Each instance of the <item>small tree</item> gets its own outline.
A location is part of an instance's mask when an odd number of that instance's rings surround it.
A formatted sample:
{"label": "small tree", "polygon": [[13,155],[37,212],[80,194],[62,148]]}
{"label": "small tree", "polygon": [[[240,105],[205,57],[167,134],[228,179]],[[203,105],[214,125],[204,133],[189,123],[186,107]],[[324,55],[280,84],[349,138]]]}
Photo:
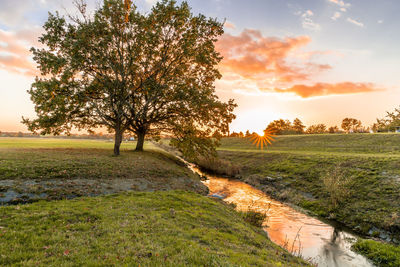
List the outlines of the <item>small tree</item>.
{"label": "small tree", "polygon": [[135,133],[138,139],[136,150],[141,151],[146,136],[158,136],[162,133],[169,133],[173,135],[171,143],[187,155],[192,157],[199,153],[214,153],[218,140],[209,136],[216,132],[222,134],[228,132],[228,125],[235,117],[232,113],[236,106],[231,99],[226,103],[221,102],[215,94],[214,82],[221,77],[216,65],[223,59],[215,49],[214,43],[223,32],[223,24],[213,19],[209,19],[202,15],[194,16],[186,2],[178,6],[174,0],[164,0],[156,4],[149,14],[140,14],[130,1],[114,0],[104,0],[103,5],[90,17],[86,12],[86,4],[77,5],[82,18],[71,17],[69,21],[57,14],[50,14],[44,28],[46,32],[39,40],[47,48],[39,49],[32,48],[34,59],[38,64],[42,74],[42,78],[37,78],[29,92],[38,116],[36,120],[22,119],[31,131],[39,131],[43,134],[69,133],[73,127],[90,130],[97,127],[106,127],[115,133],[114,155],[118,155],[123,134],[127,131]]}
{"label": "small tree", "polygon": [[297,118],[293,121],[292,128],[296,133],[300,134],[304,133],[304,130],[306,126],[304,126],[301,120]]}
{"label": "small tree", "polygon": [[273,131],[274,133],[278,135],[289,134],[292,132],[292,123],[288,120],[278,119],[280,120],[275,120],[270,123],[269,124],[266,129]]}
{"label": "small tree", "polygon": [[331,126],[330,128],[329,126],[328,132],[332,134],[335,133],[339,133],[340,130],[339,130],[338,126]]}
{"label": "small tree", "polygon": [[324,124],[315,124],[317,125],[312,125],[308,127],[306,132],[309,134],[321,134],[326,132],[326,125]]}
{"label": "small tree", "polygon": [[362,126],[362,125],[361,121],[353,118],[347,118],[343,119],[341,126],[342,129],[348,133],[353,132],[358,132],[358,131]]}

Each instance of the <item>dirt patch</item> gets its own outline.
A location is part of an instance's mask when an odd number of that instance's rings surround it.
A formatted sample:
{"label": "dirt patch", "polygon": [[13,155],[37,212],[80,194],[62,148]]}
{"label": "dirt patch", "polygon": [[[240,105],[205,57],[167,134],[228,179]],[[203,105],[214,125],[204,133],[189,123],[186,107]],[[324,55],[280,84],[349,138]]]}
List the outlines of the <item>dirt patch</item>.
{"label": "dirt patch", "polygon": [[82,196],[93,196],[111,194],[127,191],[153,191],[180,190],[191,191],[205,195],[208,193],[208,189],[199,180],[195,180],[187,177],[161,178],[156,177],[148,178],[137,179],[101,179],[97,180],[91,179],[74,179],[32,180],[28,179],[20,180],[0,180],[0,205],[27,203],[44,199],[48,200],[65,199],[69,199]]}

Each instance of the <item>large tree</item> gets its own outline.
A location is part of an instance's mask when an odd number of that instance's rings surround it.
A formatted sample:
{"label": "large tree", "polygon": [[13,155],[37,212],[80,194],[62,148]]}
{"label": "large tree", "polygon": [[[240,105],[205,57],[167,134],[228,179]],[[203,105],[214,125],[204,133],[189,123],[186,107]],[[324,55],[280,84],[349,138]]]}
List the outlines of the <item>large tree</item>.
{"label": "large tree", "polygon": [[235,105],[231,99],[228,103],[221,102],[215,94],[214,82],[222,76],[216,67],[222,58],[215,48],[214,44],[223,32],[223,24],[214,19],[209,19],[202,15],[193,16],[186,1],[179,5],[173,0],[165,0],[156,4],[148,14],[141,14],[130,1],[114,0],[104,0],[103,5],[91,16],[87,14],[84,2],[77,6],[81,15],[67,19],[57,14],[51,14],[44,27],[45,32],[39,41],[47,47],[40,49],[33,48],[34,59],[38,64],[43,76],[37,79],[29,92],[34,103],[38,118],[34,120],[22,119],[32,131],[57,134],[70,132],[73,127],[90,130],[99,127],[105,127],[115,132],[115,142],[114,153],[118,155],[123,133],[127,131],[135,133],[138,138],[136,150],[143,150],[144,136],[157,136],[162,133],[171,134],[173,138],[171,144],[177,147],[188,156],[193,156],[199,153],[213,153],[218,142],[216,138],[208,138],[215,133],[225,134],[228,130],[228,125],[235,117],[232,113]]}

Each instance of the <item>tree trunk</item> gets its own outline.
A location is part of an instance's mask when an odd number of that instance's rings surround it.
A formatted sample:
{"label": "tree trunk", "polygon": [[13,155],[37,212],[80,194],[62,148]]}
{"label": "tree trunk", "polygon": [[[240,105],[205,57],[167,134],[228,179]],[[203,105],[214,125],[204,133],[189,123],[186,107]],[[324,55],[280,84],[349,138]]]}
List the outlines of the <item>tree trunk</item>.
{"label": "tree trunk", "polygon": [[144,141],[145,136],[145,132],[139,132],[137,135],[138,140],[137,141],[136,151],[143,151]]}
{"label": "tree trunk", "polygon": [[114,154],[115,156],[119,156],[120,154],[120,147],[122,140],[123,132],[119,130],[116,130],[115,133],[115,137],[114,150]]}

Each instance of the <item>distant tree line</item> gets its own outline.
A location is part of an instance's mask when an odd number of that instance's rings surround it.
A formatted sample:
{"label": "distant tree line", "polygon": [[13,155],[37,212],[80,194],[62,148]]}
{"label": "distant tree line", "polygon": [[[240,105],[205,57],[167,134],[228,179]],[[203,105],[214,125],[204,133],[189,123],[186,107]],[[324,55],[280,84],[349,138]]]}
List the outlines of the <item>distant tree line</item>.
{"label": "distant tree line", "polygon": [[[101,133],[103,132],[96,133],[92,132],[94,133],[82,134],[72,134],[72,133],[68,135],[46,135],[45,138],[49,138],[70,139],[97,139],[101,140],[102,139],[107,140],[112,139],[114,138],[114,134],[107,133],[107,134]],[[44,137],[41,135],[36,133],[26,132],[1,132],[0,130],[0,137]],[[128,139],[132,136],[128,135],[124,135],[124,139]]]}
{"label": "distant tree line", "polygon": [[385,117],[381,119],[377,119],[377,122],[372,125],[372,130],[375,132],[391,132],[396,130],[396,127],[400,127],[400,108],[396,108],[393,112],[387,112],[386,116]]}
{"label": "distant tree line", "polygon": [[[309,125],[311,126],[306,127],[300,119],[297,118],[292,121],[285,119],[281,119],[275,120],[269,123],[265,130],[266,131],[268,130],[273,132],[277,135],[285,135],[308,134],[323,134],[327,133],[331,134],[346,133],[369,133],[371,129],[375,131],[373,127],[367,127],[363,126],[361,121],[354,118],[344,118],[340,127],[340,129],[337,125],[328,127],[324,123]],[[229,137],[246,137],[251,136],[254,132],[250,134],[250,132],[248,129],[244,135],[243,132],[234,132],[230,133]],[[389,123],[383,120],[378,120],[378,123],[382,123],[379,125],[389,125]],[[400,122],[400,109],[396,111],[397,113],[397,118]],[[393,117],[392,113],[389,114]]]}

